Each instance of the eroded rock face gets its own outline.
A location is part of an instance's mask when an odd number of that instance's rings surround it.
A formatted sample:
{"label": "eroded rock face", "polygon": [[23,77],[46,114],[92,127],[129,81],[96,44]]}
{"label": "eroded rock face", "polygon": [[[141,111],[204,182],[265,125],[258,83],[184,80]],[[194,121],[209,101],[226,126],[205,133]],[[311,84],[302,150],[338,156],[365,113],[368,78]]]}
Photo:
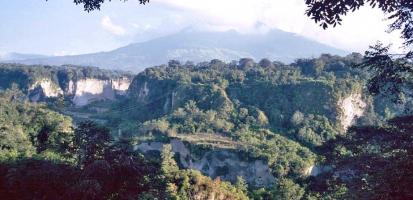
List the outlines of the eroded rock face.
{"label": "eroded rock face", "polygon": [[51,81],[51,80],[44,79],[39,81],[38,81],[29,88],[29,91],[39,87],[41,88],[43,92],[46,97],[56,97],[63,94],[63,92],[61,88],[56,84]]}
{"label": "eroded rock face", "polygon": [[48,98],[62,96],[68,97],[72,98],[72,102],[77,106],[83,106],[89,103],[97,100],[114,99],[116,94],[122,95],[126,94],[126,92],[130,84],[130,79],[126,78],[122,78],[111,80],[105,80],[93,78],[88,78],[75,81],[70,80],[66,88],[62,88],[50,80],[43,80],[39,81],[32,85],[29,89],[29,96],[32,101],[38,101],[44,98]]}
{"label": "eroded rock face", "polygon": [[91,102],[99,100],[103,100],[107,99],[112,100],[115,98],[115,94],[125,94],[129,86],[130,82],[128,79],[124,79],[112,80],[88,79],[80,80],[76,82],[75,93],[72,102],[77,106],[82,106],[86,105]]}
{"label": "eroded rock face", "polygon": [[339,119],[341,123],[343,129],[346,130],[352,125],[354,124],[355,120],[363,115],[366,109],[367,105],[363,100],[362,97],[361,93],[355,93],[357,94],[352,94],[349,96],[343,99],[338,102],[338,106],[341,112]]}
{"label": "eroded rock face", "polygon": [[112,80],[112,88],[119,94],[126,94],[127,91],[131,83],[131,80],[127,78],[122,78],[118,79]]}
{"label": "eroded rock face", "polygon": [[[174,138],[170,143],[174,152],[180,156],[178,161],[182,167],[186,168],[199,170],[204,174],[214,178],[218,177],[232,182],[236,181],[237,176],[242,176],[249,184],[260,187],[271,185],[275,183],[276,179],[270,172],[270,170],[266,162],[262,160],[245,160],[238,155],[237,153],[226,150],[213,150],[207,151],[199,155],[194,155],[182,141]],[[159,142],[153,142],[149,143],[142,143],[135,146],[135,150],[139,150],[145,153],[149,151],[162,151],[164,144]]]}
{"label": "eroded rock face", "polygon": [[305,174],[308,176],[314,176],[314,177],[327,172],[331,172],[333,168],[331,167],[333,166],[321,165],[313,165],[311,166],[305,170]]}
{"label": "eroded rock face", "polygon": [[149,94],[149,90],[147,82],[145,81],[142,88],[140,88],[138,95],[138,99],[139,101],[143,101],[148,95]]}
{"label": "eroded rock face", "polygon": [[93,101],[107,99],[114,99],[115,95],[114,91],[112,88],[111,81],[109,80],[87,79],[83,79],[85,80],[81,80],[77,81],[75,94],[72,101],[75,105],[79,106],[83,106]]}

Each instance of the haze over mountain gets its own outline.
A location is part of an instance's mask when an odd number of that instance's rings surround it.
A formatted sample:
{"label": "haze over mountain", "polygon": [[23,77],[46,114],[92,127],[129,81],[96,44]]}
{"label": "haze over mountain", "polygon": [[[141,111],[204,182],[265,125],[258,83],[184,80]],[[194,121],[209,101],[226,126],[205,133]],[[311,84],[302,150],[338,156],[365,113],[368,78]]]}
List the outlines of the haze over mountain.
{"label": "haze over mountain", "polygon": [[32,59],[44,58],[48,57],[44,55],[32,54],[28,54],[16,53],[13,52],[9,53],[0,53],[0,61],[4,61],[11,60],[16,61],[21,60]]}
{"label": "haze over mountain", "polygon": [[316,57],[323,53],[327,53],[337,55],[345,55],[347,52],[335,48],[306,38],[295,34],[278,30],[272,30],[264,34],[242,34],[235,31],[217,32],[211,32],[199,31],[188,28],[178,33],[138,43],[134,43],[111,51],[71,56],[62,56],[16,60],[20,63],[29,64],[38,64],[59,65],[68,64],[94,66],[109,69],[115,69],[137,71],[141,71],[147,67],[166,63],[170,60],[189,61],[196,62],[209,61],[213,59],[219,59],[225,61],[237,60],[241,58],[248,57],[258,60],[262,58],[267,58],[284,62],[291,62],[295,59],[299,58]]}

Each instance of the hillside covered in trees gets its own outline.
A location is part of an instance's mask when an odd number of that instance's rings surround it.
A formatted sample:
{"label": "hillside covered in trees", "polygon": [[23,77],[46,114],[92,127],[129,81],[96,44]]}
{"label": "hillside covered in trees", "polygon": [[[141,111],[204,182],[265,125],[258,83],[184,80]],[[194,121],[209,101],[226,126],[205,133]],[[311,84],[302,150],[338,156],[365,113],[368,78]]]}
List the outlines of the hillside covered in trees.
{"label": "hillside covered in trees", "polygon": [[[71,196],[80,199],[201,199],[322,199],[370,198],[372,190],[378,199],[383,196],[409,197],[409,186],[394,189],[394,194],[386,192],[383,181],[408,183],[403,179],[410,152],[408,145],[410,117],[401,117],[406,115],[411,101],[407,98],[396,103],[384,96],[372,96],[366,92],[366,81],[370,74],[355,67],[365,59],[358,53],[343,57],[326,55],[313,59],[300,59],[289,65],[264,59],[257,63],[251,59],[242,59],[238,62],[227,63],[217,60],[196,64],[171,61],[166,65],[149,68],[135,76],[125,73],[103,72],[96,69],[77,67],[55,67],[12,65],[0,65],[0,77],[9,82],[2,82],[1,103],[1,148],[0,189],[1,195],[16,199],[36,196],[45,199],[57,199]],[[39,80],[49,81],[62,86],[61,77],[72,76],[69,80],[78,82],[87,79],[115,79],[119,77],[131,77],[131,83],[125,92],[112,98],[91,99],[84,105],[73,104],[74,98],[66,92],[33,100],[31,87]],[[390,179],[384,170],[393,168],[401,170]],[[45,85],[37,84],[38,90],[45,91]],[[5,79],[14,75],[23,79]],[[391,137],[395,131],[400,132],[397,137]],[[43,183],[34,185],[39,179]],[[396,116],[400,117],[387,121]]]}

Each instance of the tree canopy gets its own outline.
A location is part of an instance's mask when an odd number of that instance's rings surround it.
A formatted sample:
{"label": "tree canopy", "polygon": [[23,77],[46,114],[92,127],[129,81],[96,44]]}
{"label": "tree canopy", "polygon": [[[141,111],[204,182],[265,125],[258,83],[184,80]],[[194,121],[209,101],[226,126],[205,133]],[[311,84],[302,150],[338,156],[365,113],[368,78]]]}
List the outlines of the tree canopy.
{"label": "tree canopy", "polygon": [[[105,0],[73,0],[73,2],[77,5],[78,5],[80,4],[84,6],[84,10],[88,12],[95,10],[100,10],[102,4],[105,3]],[[149,3],[149,0],[138,0],[140,4],[144,4]],[[125,2],[128,0],[119,0]],[[106,2],[109,1],[109,2],[112,0],[106,0]],[[45,0],[47,1],[49,0]]]}
{"label": "tree canopy", "polygon": [[404,41],[404,45],[408,52],[405,54],[392,54],[388,51],[390,46],[386,46],[379,42],[366,51],[363,63],[355,66],[369,71],[370,75],[368,86],[369,92],[375,95],[381,94],[391,96],[394,100],[399,102],[403,99],[405,95],[411,95],[409,91],[412,87],[411,83],[413,72],[412,60],[413,56],[412,46],[413,44],[413,1],[409,0],[394,0],[390,1],[386,0],[326,0],[322,1],[316,0],[306,0],[307,8],[306,14],[318,24],[325,29],[331,26],[341,25],[342,21],[342,17],[349,13],[354,12],[364,6],[368,6],[381,9],[387,16],[387,20],[391,21],[389,25],[389,31],[401,31],[401,37]]}

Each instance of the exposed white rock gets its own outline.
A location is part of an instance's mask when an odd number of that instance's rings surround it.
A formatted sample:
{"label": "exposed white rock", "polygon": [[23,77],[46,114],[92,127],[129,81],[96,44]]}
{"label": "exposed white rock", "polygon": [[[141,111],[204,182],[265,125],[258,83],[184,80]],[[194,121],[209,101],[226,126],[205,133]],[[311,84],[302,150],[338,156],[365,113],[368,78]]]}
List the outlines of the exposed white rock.
{"label": "exposed white rock", "polygon": [[[179,155],[179,161],[182,167],[190,169],[196,169],[213,178],[220,176],[223,180],[236,181],[237,176],[241,176],[249,183],[255,186],[271,185],[276,181],[275,177],[271,174],[268,166],[265,161],[261,160],[249,161],[243,160],[237,153],[225,150],[211,150],[197,156],[193,155],[183,142],[177,139],[172,139],[170,142],[173,152]],[[149,143],[142,143],[134,147],[134,150],[139,150],[143,152],[154,151],[162,151],[164,144],[159,142],[153,142]]]}
{"label": "exposed white rock", "polygon": [[328,172],[332,170],[332,167],[331,166],[317,165],[313,165],[311,166],[305,170],[305,174],[308,176],[317,176],[323,173],[324,173]]}
{"label": "exposed white rock", "polygon": [[56,83],[49,79],[44,79],[37,81],[29,87],[29,96],[32,101],[38,101],[44,98],[56,97],[61,96],[73,96],[72,101],[76,106],[83,106],[93,101],[107,99],[112,100],[115,98],[115,94],[124,95],[128,89],[131,82],[131,80],[127,78],[122,78],[110,80],[105,80],[93,78],[86,79],[82,79],[77,81],[70,80],[68,83],[67,88],[62,88]]}
{"label": "exposed white rock", "polygon": [[316,166],[312,165],[311,166],[306,169],[305,169],[304,173],[307,177],[308,176],[312,175],[312,173],[314,169],[314,167]]}
{"label": "exposed white rock", "polygon": [[[117,79],[113,80],[103,80],[92,78],[86,79],[79,80],[75,83],[75,87],[74,96],[72,102],[77,106],[82,106],[86,105],[91,102],[99,100],[112,100],[115,98],[115,94],[125,94],[130,84],[130,80],[126,78]],[[70,81],[69,86],[70,88]]]}
{"label": "exposed white rock", "polygon": [[148,143],[142,143],[133,147],[134,151],[139,150],[143,152],[152,151],[160,151],[158,152],[162,151],[163,147],[164,144],[160,142],[152,142]]}
{"label": "exposed white rock", "polygon": [[112,80],[112,88],[118,92],[120,94],[125,94],[129,87],[131,83],[131,80],[127,78],[122,78],[118,79]]}
{"label": "exposed white rock", "polygon": [[45,79],[38,81],[29,88],[29,91],[33,91],[35,89],[40,87],[45,97],[58,97],[59,95],[63,95],[63,91],[62,90],[58,85],[54,84],[51,80]]}
{"label": "exposed white rock", "polygon": [[144,87],[140,88],[138,96],[138,100],[141,101],[143,101],[146,96],[147,98],[147,96],[149,93],[149,89],[147,85],[147,82],[145,81],[143,86]]}
{"label": "exposed white rock", "polygon": [[83,106],[93,101],[107,99],[114,99],[115,95],[112,85],[110,80],[88,79],[81,79],[83,80],[78,80],[76,83],[76,89],[75,94],[72,101],[75,105],[79,106]]}
{"label": "exposed white rock", "polygon": [[71,80],[70,79],[68,86],[66,93],[67,91],[67,95],[74,95],[76,88],[76,87],[73,81]]}
{"label": "exposed white rock", "polygon": [[359,93],[355,93],[357,94],[352,94],[349,96],[339,101],[338,105],[341,112],[339,119],[341,123],[343,129],[346,130],[355,122],[355,120],[363,115],[367,105],[363,100],[361,94]]}

